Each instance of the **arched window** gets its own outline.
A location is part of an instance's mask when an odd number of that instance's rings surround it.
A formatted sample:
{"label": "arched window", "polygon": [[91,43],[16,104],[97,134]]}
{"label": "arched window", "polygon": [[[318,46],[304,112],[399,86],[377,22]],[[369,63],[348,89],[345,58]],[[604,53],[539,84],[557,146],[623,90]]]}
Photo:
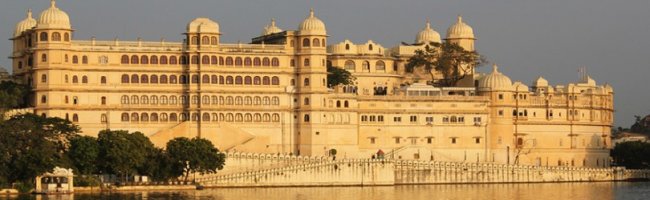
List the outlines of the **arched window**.
{"label": "arched window", "polygon": [[242,78],[241,76],[236,76],[235,79],[235,84],[237,85],[241,85],[243,83]]}
{"label": "arched window", "polygon": [[83,57],[82,55],[82,64],[88,64],[88,57],[84,55]]}
{"label": "arched window", "polygon": [[150,79],[150,83],[155,84],[159,83],[158,82],[158,76],[156,75],[151,75]]}
{"label": "arched window", "polygon": [[87,76],[83,76],[82,79],[82,83],[87,84],[88,82],[88,77]]}
{"label": "arched window", "polygon": [[131,64],[139,64],[139,60],[138,56],[134,55],[132,56],[131,57]]}
{"label": "arched window", "polygon": [[346,61],[344,66],[346,70],[350,71],[354,71],[355,69],[355,65],[354,61],[350,60],[348,60]]}
{"label": "arched window", "polygon": [[220,56],[219,59],[219,65],[223,66],[225,63],[224,62],[224,58]]}
{"label": "arched window", "polygon": [[46,83],[47,81],[47,75],[43,74],[42,76],[41,74],[41,83]]}
{"label": "arched window", "polygon": [[191,36],[191,44],[194,45],[198,45],[199,40],[197,36],[193,36],[192,38]]}
{"label": "arched window", "polygon": [[309,86],[310,85],[310,81],[309,78],[305,78],[304,80],[304,84],[302,85],[306,86]]}
{"label": "arched window", "polygon": [[310,101],[309,98],[304,98],[304,105],[310,105]]}
{"label": "arched window", "polygon": [[171,84],[175,84],[178,83],[177,76],[175,75],[170,75],[169,79],[169,83]]}
{"label": "arched window", "polygon": [[246,76],[245,78],[244,76],[244,84],[247,85],[251,85],[252,83],[252,78],[250,76]]}
{"label": "arched window", "polygon": [[241,57],[236,57],[235,60],[235,66],[241,66],[243,64],[242,59]]}
{"label": "arched window", "polygon": [[195,55],[196,56],[192,56],[191,59],[191,64],[198,64],[199,62],[199,57]]}
{"label": "arched window", "polygon": [[162,122],[166,122],[168,121],[168,117],[167,113],[161,113],[160,116],[160,121]]}
{"label": "arched window", "polygon": [[101,84],[106,84],[107,83],[107,79],[106,76],[101,76],[100,81]]}
{"label": "arched window", "polygon": [[232,76],[227,76],[226,79],[226,84],[228,85],[232,85],[234,83],[233,78]]}
{"label": "arched window", "polygon": [[[122,55],[121,60],[121,64],[129,64],[129,56],[127,55]],[[74,61],[74,57],[76,56],[73,56],[73,63]]]}
{"label": "arched window", "polygon": [[244,59],[244,66],[251,66],[252,65],[252,61],[251,58],[247,57]]}
{"label": "arched window", "polygon": [[152,56],[151,56],[150,60],[150,64],[158,64],[158,57],[154,55]]}
{"label": "arched window", "polygon": [[41,62],[47,62],[47,55],[46,54],[42,54],[41,57]]}
{"label": "arched window", "polygon": [[163,55],[163,56],[160,57],[160,64],[166,64],[164,65],[168,64],[168,60],[167,57]]}
{"label": "arched window", "polygon": [[149,83],[149,80],[148,75],[141,75],[140,81],[141,79],[140,83],[147,84]]}
{"label": "arched window", "polygon": [[132,113],[131,116],[131,121],[135,122],[139,121],[139,114],[137,113]]}
{"label": "arched window", "polygon": [[173,65],[177,65],[178,63],[177,57],[175,56],[170,56],[169,59],[169,64]]}
{"label": "arched window", "polygon": [[270,114],[266,113],[264,114],[263,115],[263,122],[268,122],[272,119],[270,119]]}
{"label": "arched window", "polygon": [[233,60],[232,57],[226,57],[225,64],[225,65],[230,66],[234,65],[233,64]]}
{"label": "arched window", "polygon": [[211,56],[211,65],[217,65],[218,63],[218,57],[216,56]]}
{"label": "arched window", "polygon": [[202,78],[202,83],[207,84],[211,83],[210,82],[210,78],[209,75],[203,75]]}
{"label": "arched window", "polygon": [[141,121],[146,122],[150,121],[149,120],[149,115],[146,113],[142,113],[141,116]]}
{"label": "arched window", "polygon": [[204,55],[203,57],[202,55],[201,64],[208,65],[210,64],[210,57],[206,55]]}
{"label": "arched window", "polygon": [[199,83],[199,76],[197,75],[192,75],[192,79],[191,82],[194,83]]}
{"label": "arched window", "polygon": [[76,84],[77,82],[78,84],[78,77],[75,75],[74,77],[73,75],[72,82]]}
{"label": "arched window", "polygon": [[253,60],[253,66],[261,66],[261,59],[259,57],[255,57]]}
{"label": "arched window", "polygon": [[125,74],[123,74],[121,78],[121,83],[129,83],[129,75]]}
{"label": "arched window", "polygon": [[102,96],[101,99],[101,103],[102,105],[106,105],[107,102],[107,98],[104,96]]}
{"label": "arched window", "polygon": [[154,95],[150,97],[151,102],[149,102],[153,105],[159,104],[158,103],[158,97]]}
{"label": "arched window", "polygon": [[309,58],[305,58],[304,61],[303,66],[307,67],[310,66],[310,59]]}
{"label": "arched window", "polygon": [[262,66],[270,66],[270,59],[266,57],[262,59]]}
{"label": "arched window", "polygon": [[60,33],[56,32],[55,31],[52,35],[52,41],[61,41],[61,37]]}
{"label": "arched window", "polygon": [[268,76],[264,76],[262,79],[262,85],[270,85],[270,78]]}
{"label": "arched window", "polygon": [[273,97],[271,101],[272,101],[271,104],[274,105],[279,105],[279,97]]}
{"label": "arched window", "polygon": [[246,96],[244,99],[244,105],[251,105],[252,103],[252,98],[250,96]]}
{"label": "arched window", "polygon": [[122,113],[121,116],[121,121],[124,122],[128,122],[129,120],[129,114],[127,113]]}
{"label": "arched window", "polygon": [[43,41],[48,41],[48,34],[45,32],[41,32],[40,35],[40,41],[45,42]]}
{"label": "arched window", "polygon": [[206,95],[205,94],[202,98],[202,102],[200,102],[204,105],[209,105],[210,103],[210,97]]}
{"label": "arched window", "polygon": [[169,121],[178,121],[178,118],[176,113],[173,113],[169,114]]}
{"label": "arched window", "polygon": [[158,81],[162,84],[167,84],[168,82],[167,75],[161,75],[159,80],[161,81]]}
{"label": "arched window", "polygon": [[272,119],[273,122],[279,122],[280,121],[280,117],[279,114],[275,113],[277,114],[273,114]]}
{"label": "arched window", "polygon": [[314,47],[319,47],[320,46],[320,42],[319,39],[315,38],[314,38],[312,43]]}
{"label": "arched window", "polygon": [[168,103],[168,99],[166,95],[165,97],[164,95],[160,97],[160,104],[165,105]]}
{"label": "arched window", "polygon": [[70,37],[69,33],[64,33],[64,41],[69,42],[70,41]]}
{"label": "arched window", "polygon": [[271,80],[272,85],[278,85],[280,84],[279,77],[275,76],[273,76]]}
{"label": "arched window", "polygon": [[210,38],[207,36],[203,36],[202,39],[201,44],[204,45],[209,45],[210,43]]}
{"label": "arched window", "polygon": [[280,65],[279,60],[278,58],[273,58],[272,61],[272,66],[274,67],[278,67]]}
{"label": "arched window", "polygon": [[73,114],[72,121],[74,122],[78,122],[79,120],[78,114],[74,113],[76,114]]}
{"label": "arched window", "polygon": [[47,103],[47,97],[44,95],[42,95],[41,98],[41,103],[44,103],[42,104]]}
{"label": "arched window", "polygon": [[347,108],[349,107],[349,103],[346,99],[346,101],[344,101],[344,107]]}
{"label": "arched window", "polygon": [[217,45],[218,44],[218,40],[217,37],[213,36],[211,38],[211,45]]}
{"label": "arched window", "polygon": [[371,44],[369,44],[368,48],[371,52],[373,49],[373,45]]}
{"label": "arched window", "polygon": [[348,44],[345,45],[345,50],[349,50],[350,49],[350,45]]}
{"label": "arched window", "polygon": [[158,120],[158,114],[156,113],[152,113],[150,116],[150,121],[155,122],[159,121]]}
{"label": "arched window", "polygon": [[377,60],[376,65],[375,67],[377,71],[385,71],[386,67],[385,69],[385,63],[382,61],[378,61]]}
{"label": "arched window", "polygon": [[218,77],[216,75],[212,75],[211,78],[211,84],[218,84]]}
{"label": "arched window", "polygon": [[210,114],[208,113],[203,113],[202,116],[202,121],[209,122],[210,120]]}
{"label": "arched window", "polygon": [[183,55],[181,56],[180,57],[180,64],[188,64],[188,57]]}
{"label": "arched window", "polygon": [[362,70],[365,71],[370,71],[370,65],[368,61],[364,61],[362,64]]}
{"label": "arched window", "polygon": [[179,82],[180,84],[184,84],[188,83],[187,77],[184,75],[180,75],[179,78]]}
{"label": "arched window", "polygon": [[121,104],[125,105],[129,104],[129,97],[125,95],[124,94],[121,98]]}
{"label": "arched window", "polygon": [[174,105],[176,105],[178,102],[178,97],[174,96],[170,96],[169,99],[169,104]]}
{"label": "arched window", "polygon": [[131,104],[139,104],[139,99],[137,95],[132,95],[131,98]]}
{"label": "arched window", "polygon": [[323,47],[327,46],[326,45],[325,39],[321,39],[321,46]]}
{"label": "arched window", "polygon": [[254,85],[261,85],[261,78],[259,76],[255,76],[253,82]]}
{"label": "arched window", "polygon": [[302,44],[303,47],[310,47],[310,39],[308,38],[304,38]]}
{"label": "arched window", "polygon": [[134,74],[132,75],[131,76],[131,83],[139,83],[139,79],[138,75]]}
{"label": "arched window", "polygon": [[304,117],[304,122],[310,122],[310,118],[309,114],[305,114]]}
{"label": "arched window", "polygon": [[149,60],[148,56],[144,55],[142,55],[140,61],[141,59],[140,63],[143,64],[149,64]]}

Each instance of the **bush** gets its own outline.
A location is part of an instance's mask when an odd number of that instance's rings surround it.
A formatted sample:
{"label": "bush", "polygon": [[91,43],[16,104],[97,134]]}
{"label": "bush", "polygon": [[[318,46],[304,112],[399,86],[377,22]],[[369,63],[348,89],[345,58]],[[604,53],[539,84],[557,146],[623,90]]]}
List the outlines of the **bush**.
{"label": "bush", "polygon": [[85,176],[79,176],[75,177],[74,182],[74,186],[79,187],[96,187],[100,186],[101,182],[99,178],[94,176],[87,176],[83,175]]}
{"label": "bush", "polygon": [[21,193],[27,193],[31,192],[34,188],[34,185],[30,182],[26,183],[22,182],[18,182],[14,184],[14,188],[20,192]]}

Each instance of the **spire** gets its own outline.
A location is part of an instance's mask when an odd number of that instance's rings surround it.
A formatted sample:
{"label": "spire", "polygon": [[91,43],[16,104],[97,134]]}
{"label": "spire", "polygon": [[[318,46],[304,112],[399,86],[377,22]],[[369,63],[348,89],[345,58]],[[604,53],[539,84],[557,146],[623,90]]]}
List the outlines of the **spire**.
{"label": "spire", "polygon": [[33,18],[32,15],[32,9],[31,8],[27,10],[27,18],[29,19]]}
{"label": "spire", "polygon": [[499,73],[497,64],[495,64],[497,63],[493,64],[493,68],[492,73],[496,73],[494,74]]}
{"label": "spire", "polygon": [[51,4],[51,8],[56,8],[56,1],[54,0],[50,0]]}
{"label": "spire", "polygon": [[313,18],[314,16],[314,9],[312,8],[310,8],[310,18]]}
{"label": "spire", "polygon": [[430,20],[427,16],[426,21],[426,29],[431,29],[430,22]]}
{"label": "spire", "polygon": [[458,24],[459,23],[463,23],[462,17],[463,16],[459,14],[457,17]]}

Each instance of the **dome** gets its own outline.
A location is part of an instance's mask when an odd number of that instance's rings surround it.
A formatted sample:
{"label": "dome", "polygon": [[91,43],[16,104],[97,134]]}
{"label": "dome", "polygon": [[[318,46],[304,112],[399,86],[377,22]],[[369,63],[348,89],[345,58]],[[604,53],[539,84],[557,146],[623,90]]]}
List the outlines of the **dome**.
{"label": "dome", "polygon": [[430,24],[431,23],[427,20],[425,28],[419,32],[416,38],[415,43],[421,44],[424,43],[428,43],[432,42],[441,43],[441,38],[440,34],[431,28]]}
{"label": "dome", "polygon": [[40,15],[37,26],[39,28],[45,28],[66,29],[71,29],[71,25],[69,17],[67,13],[63,11],[56,7],[56,3],[55,0],[51,0],[51,4],[50,8],[46,9]]}
{"label": "dome", "polygon": [[513,90],[512,86],[513,86],[511,79],[505,75],[499,72],[498,69],[497,65],[495,65],[494,64],[492,73],[484,76],[479,80],[478,88],[479,86],[479,91],[495,91],[500,90],[511,91]]}
{"label": "dome", "polygon": [[277,27],[275,19],[272,19],[271,22],[271,24],[263,28],[265,29],[262,31],[262,35],[268,35],[276,33],[282,32],[283,30]]}
{"label": "dome", "polygon": [[548,85],[548,81],[542,77],[541,76],[535,81],[534,86],[537,87],[547,87]]}
{"label": "dome", "polygon": [[299,29],[301,35],[326,35],[326,30],[325,25],[321,20],[314,16],[314,12],[312,8],[310,11],[310,16],[306,19],[300,24]]}
{"label": "dome", "polygon": [[200,33],[198,32],[205,33],[214,33],[218,34],[219,32],[219,24],[216,22],[208,18],[196,18],[189,23],[187,27],[187,32],[190,33]]}
{"label": "dome", "polygon": [[15,30],[14,37],[20,36],[23,32],[31,29],[35,27],[37,23],[37,22],[32,16],[32,12],[30,8],[27,13],[27,18],[26,18],[18,23],[17,24]]}
{"label": "dome", "polygon": [[512,87],[515,91],[520,92],[526,92],[530,91],[528,86],[522,83],[517,81],[518,82],[513,83]]}
{"label": "dome", "polygon": [[447,33],[447,39],[474,39],[474,35],[472,27],[463,22],[462,18],[463,17],[459,15],[456,23],[448,28]]}

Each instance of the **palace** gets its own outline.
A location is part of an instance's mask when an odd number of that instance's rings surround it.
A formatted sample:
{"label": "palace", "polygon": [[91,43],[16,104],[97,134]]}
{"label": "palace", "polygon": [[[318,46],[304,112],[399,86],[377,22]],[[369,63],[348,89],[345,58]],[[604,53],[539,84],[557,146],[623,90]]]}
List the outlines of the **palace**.
{"label": "palace", "polygon": [[[599,85],[587,75],[577,82],[564,85],[551,85],[541,76],[529,86],[521,82],[514,82],[494,66],[491,73],[481,74],[470,70],[470,74],[455,87],[435,87],[424,83],[432,77],[426,72],[406,72],[405,65],[414,52],[432,42],[440,42],[444,39],[428,24],[416,35],[415,43],[386,48],[372,41],[356,44],[346,40],[330,46],[325,24],[312,11],[296,30],[282,30],[272,21],[249,43],[222,43],[219,23],[207,18],[196,18],[187,25],[182,42],[155,41],[81,40],[75,39],[69,16],[52,2],[35,20],[29,10],[26,18],[17,24],[13,38],[13,76],[16,81],[27,84],[32,88],[33,113],[40,115],[65,118],[80,126],[84,135],[96,136],[100,130],[108,129],[144,132],[157,146],[164,147],[167,141],[177,137],[201,137],[211,140],[221,151],[326,156],[335,148],[338,157],[369,158],[379,152],[396,159],[502,163],[547,166],[576,166],[605,167],[609,165],[610,133],[613,117],[613,89],[608,85]],[[455,43],[468,50],[474,50],[475,36],[472,28],[459,16],[456,22],[448,29],[444,40]],[[327,65],[349,70],[356,78],[354,85],[330,86],[327,82]]]}

